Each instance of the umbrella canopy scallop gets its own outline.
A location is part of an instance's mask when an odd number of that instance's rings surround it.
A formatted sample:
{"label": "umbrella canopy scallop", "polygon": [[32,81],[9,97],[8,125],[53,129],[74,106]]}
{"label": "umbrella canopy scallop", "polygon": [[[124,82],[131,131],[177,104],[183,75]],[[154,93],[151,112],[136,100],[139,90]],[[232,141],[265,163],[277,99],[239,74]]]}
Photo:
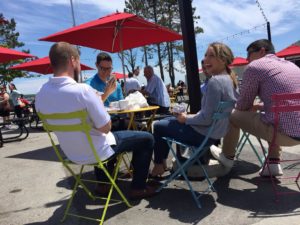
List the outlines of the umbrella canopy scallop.
{"label": "umbrella canopy scallop", "polygon": [[34,57],[33,55],[22,52],[7,48],[3,47],[0,47],[0,63],[3,63],[8,62],[14,60],[29,58]]}
{"label": "umbrella canopy scallop", "polygon": [[[10,69],[22,70],[39,73],[42,74],[52,74],[53,72],[50,61],[49,57],[46,57],[42,58],[23,63],[9,68]],[[83,64],[81,64],[81,70],[94,70],[94,69]]]}

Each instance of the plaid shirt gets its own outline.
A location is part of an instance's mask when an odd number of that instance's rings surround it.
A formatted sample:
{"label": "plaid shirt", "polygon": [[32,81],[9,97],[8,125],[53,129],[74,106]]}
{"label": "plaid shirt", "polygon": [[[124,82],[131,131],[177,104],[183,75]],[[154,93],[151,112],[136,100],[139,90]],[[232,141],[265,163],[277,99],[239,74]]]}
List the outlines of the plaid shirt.
{"label": "plaid shirt", "polygon": [[[264,113],[261,114],[261,118],[263,122],[270,124],[274,124],[274,115],[271,111],[272,102],[271,101],[271,95],[279,93],[291,93],[300,92],[300,69],[295,64],[280,58],[279,58],[273,54],[269,54],[250,63],[244,72],[242,84],[240,91],[240,96],[237,102],[236,109],[243,111],[250,110],[257,95],[261,99],[264,104]],[[282,113],[280,116],[279,131],[291,137],[300,137],[300,111],[295,113]]]}

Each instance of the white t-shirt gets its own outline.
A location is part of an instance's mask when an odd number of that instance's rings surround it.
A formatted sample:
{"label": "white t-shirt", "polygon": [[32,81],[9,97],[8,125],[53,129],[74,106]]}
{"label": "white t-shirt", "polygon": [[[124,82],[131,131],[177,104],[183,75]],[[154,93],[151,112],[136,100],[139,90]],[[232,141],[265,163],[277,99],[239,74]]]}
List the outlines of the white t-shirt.
{"label": "white t-shirt", "polygon": [[128,95],[128,92],[132,90],[138,90],[138,92],[141,88],[141,86],[139,82],[136,78],[130,77],[131,78],[127,78],[125,83],[125,87],[126,95]]}
{"label": "white t-shirt", "polygon": [[[37,111],[45,114],[60,113],[67,113],[86,109],[89,115],[88,122],[94,128],[98,128],[102,127],[109,122],[110,118],[109,114],[106,111],[101,99],[89,85],[81,83],[80,84],[71,78],[66,76],[64,77],[56,77],[50,78],[48,82],[44,84],[36,96],[35,106]],[[74,162],[80,164],[94,163],[96,160],[90,147],[85,134],[81,132],[55,132],[61,147],[61,148],[69,159]],[[96,150],[101,160],[105,160],[114,154],[114,152],[111,148],[108,142],[108,136],[115,141],[114,137],[111,133],[107,135],[93,128],[90,133]],[[71,124],[75,122],[75,119],[70,120],[60,121],[63,124]],[[52,120],[51,119],[50,124],[59,124],[59,121]]]}

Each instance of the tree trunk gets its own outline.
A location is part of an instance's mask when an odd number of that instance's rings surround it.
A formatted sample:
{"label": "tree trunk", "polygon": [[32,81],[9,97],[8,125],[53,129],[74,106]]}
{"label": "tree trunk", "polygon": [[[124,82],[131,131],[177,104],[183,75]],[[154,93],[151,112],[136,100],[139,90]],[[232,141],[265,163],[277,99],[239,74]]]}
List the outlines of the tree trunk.
{"label": "tree trunk", "polygon": [[144,47],[144,52],[145,62],[145,66],[148,66],[147,51],[147,49],[145,45]]}
{"label": "tree trunk", "polygon": [[[164,74],[163,67],[162,63],[161,54],[160,44],[157,44],[158,54],[158,59],[161,77],[161,78],[164,82]],[[157,23],[157,19],[156,6],[156,0],[153,0],[153,7],[154,19],[155,23]]]}
{"label": "tree trunk", "polygon": [[164,82],[164,72],[162,62],[161,56],[160,51],[161,53],[160,44],[157,44],[158,50],[158,58],[160,71],[161,77],[161,78]]}

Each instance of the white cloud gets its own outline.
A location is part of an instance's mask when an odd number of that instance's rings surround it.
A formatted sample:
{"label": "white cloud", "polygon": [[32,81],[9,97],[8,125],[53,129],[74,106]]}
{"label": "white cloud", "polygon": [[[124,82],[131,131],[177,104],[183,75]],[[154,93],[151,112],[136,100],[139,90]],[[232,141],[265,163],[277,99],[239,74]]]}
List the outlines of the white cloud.
{"label": "white cloud", "polygon": [[[205,35],[217,37],[222,37],[227,34],[233,34],[237,30],[242,31],[265,23],[264,18],[255,1],[217,1],[206,1],[194,0],[193,4],[197,9],[196,14],[201,15],[200,25],[204,27],[205,31]],[[300,14],[300,2],[296,0],[276,1],[270,0],[264,0],[261,4],[265,14],[273,27],[282,26],[292,29],[296,28],[285,21],[292,21]]]}
{"label": "white cloud", "polygon": [[[230,45],[233,49],[242,47],[235,46],[243,46],[243,51],[248,44],[252,41],[261,38],[267,38],[267,31],[266,26],[261,26],[266,23],[266,22],[258,6],[255,1],[243,0],[238,1],[234,0],[218,0],[212,1],[194,0],[193,5],[196,9],[196,15],[200,15],[201,17],[199,24],[204,30],[204,34],[197,35],[197,46],[202,55],[207,46],[207,44],[213,41],[222,41]],[[300,0],[294,0],[276,1],[272,0],[260,0],[260,4],[271,26],[272,40],[277,40],[276,36],[293,32],[299,29],[300,22],[299,18],[300,12]],[[233,38],[232,35],[249,30],[251,29],[249,34],[237,35]],[[236,54],[240,55],[241,50],[237,50]],[[298,37],[294,37],[296,42]],[[229,37],[228,40],[223,38]],[[251,28],[258,27],[255,29]]]}
{"label": "white cloud", "polygon": [[[240,56],[245,56],[245,49],[250,42],[260,38],[266,38],[266,27],[261,26],[265,21],[257,5],[255,0],[216,0],[212,1],[204,0],[193,0],[193,6],[196,7],[196,15],[201,15],[198,25],[204,28],[204,34],[197,35],[197,40],[198,60],[201,60],[208,43],[220,40],[228,36],[242,32],[252,28],[258,26],[256,30],[252,30],[249,34],[238,35],[223,41],[231,47],[235,55]],[[72,26],[72,21],[70,5],[70,0],[14,0],[12,1],[0,1],[0,7],[7,18],[15,18],[17,25],[17,31],[20,32],[20,40],[26,43],[24,49],[30,48],[32,54],[42,57],[48,54],[49,47],[52,43],[36,41],[37,39]],[[298,40],[300,35],[300,21],[299,17],[300,13],[300,0],[259,0],[260,3],[267,17],[271,24],[272,39],[276,49],[282,49]],[[73,0],[76,23],[79,24],[90,21],[114,12],[117,10],[122,11],[125,5],[123,0]],[[97,52],[82,48],[82,62],[93,67]],[[120,59],[114,57],[114,67],[116,71],[121,71]],[[183,75],[176,72],[176,80],[181,79]],[[167,73],[166,74],[166,83],[170,82]],[[143,68],[142,62],[137,63]],[[156,64],[155,59],[150,64]],[[158,67],[154,69],[159,74]],[[92,74],[96,71],[92,71],[87,74]],[[142,74],[139,76],[144,79]]]}
{"label": "white cloud", "polygon": [[[95,0],[83,0],[85,1],[79,0],[73,0],[73,6],[76,7],[76,5],[81,5],[79,4],[86,5],[90,5],[102,10],[108,11],[112,11],[113,12],[117,10],[122,12],[125,6],[125,5],[124,1],[116,0],[109,0],[105,1]],[[70,6],[70,0],[41,0],[26,0],[34,4],[39,4],[49,6],[59,5],[63,5]]]}

